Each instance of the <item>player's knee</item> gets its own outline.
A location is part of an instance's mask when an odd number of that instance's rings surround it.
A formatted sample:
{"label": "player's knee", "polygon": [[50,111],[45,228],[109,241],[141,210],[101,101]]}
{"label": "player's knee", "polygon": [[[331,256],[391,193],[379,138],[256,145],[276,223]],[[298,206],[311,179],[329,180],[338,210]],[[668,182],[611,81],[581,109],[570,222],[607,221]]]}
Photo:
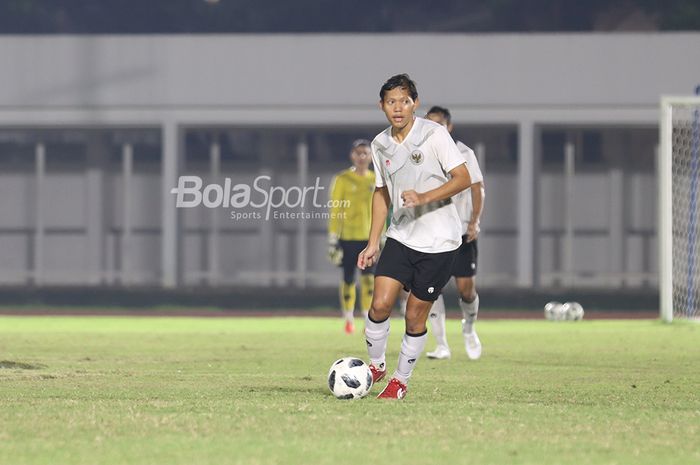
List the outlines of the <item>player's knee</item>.
{"label": "player's knee", "polygon": [[426,330],[426,319],[430,310],[428,307],[420,306],[415,306],[408,305],[406,311],[405,316],[406,332],[413,334],[419,334]]}
{"label": "player's knee", "polygon": [[459,289],[461,299],[466,302],[469,303],[473,302],[477,296],[475,283],[473,279],[468,279],[463,282]]}
{"label": "player's knee", "polygon": [[376,320],[379,321],[383,320],[390,316],[391,311],[393,306],[393,302],[389,302],[389,299],[379,298],[375,295],[371,305],[370,316],[371,317]]}
{"label": "player's knee", "polygon": [[417,318],[409,318],[408,313],[405,320],[406,328],[406,332],[412,334],[420,334],[425,332],[427,328],[425,319]]}

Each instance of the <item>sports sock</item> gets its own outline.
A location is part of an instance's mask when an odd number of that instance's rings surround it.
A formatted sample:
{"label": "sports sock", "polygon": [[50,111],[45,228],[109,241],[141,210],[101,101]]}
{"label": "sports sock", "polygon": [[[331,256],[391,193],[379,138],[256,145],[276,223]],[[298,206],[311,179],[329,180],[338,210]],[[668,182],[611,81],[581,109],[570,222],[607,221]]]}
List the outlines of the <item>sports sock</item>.
{"label": "sports sock", "polygon": [[424,349],[427,338],[427,330],[421,334],[413,335],[406,333],[404,335],[398,360],[397,368],[393,376],[403,383],[407,384],[417,361]]}
{"label": "sports sock", "polygon": [[388,318],[380,322],[375,322],[368,315],[365,319],[365,334],[369,359],[371,363],[380,370],[386,370],[385,360],[386,348],[390,330],[390,320]]}
{"label": "sports sock", "polygon": [[474,325],[477,318],[479,306],[479,298],[478,293],[475,298],[472,302],[468,303],[460,298],[459,301],[460,308],[462,309],[463,319],[463,331],[466,333],[472,333]]}
{"label": "sports sock", "polygon": [[356,290],[354,282],[348,283],[341,281],[340,288],[340,295],[341,307],[344,317],[346,321],[353,322],[354,318],[353,314],[355,305],[356,295]]}
{"label": "sports sock", "polygon": [[438,346],[442,346],[449,348],[446,337],[446,333],[445,312],[446,314],[444,299],[441,293],[437,299],[433,304],[429,313],[429,319],[433,335],[435,338]]}
{"label": "sports sock", "polygon": [[360,299],[361,309],[364,313],[368,312],[372,302],[374,286],[374,276],[370,274],[360,275]]}

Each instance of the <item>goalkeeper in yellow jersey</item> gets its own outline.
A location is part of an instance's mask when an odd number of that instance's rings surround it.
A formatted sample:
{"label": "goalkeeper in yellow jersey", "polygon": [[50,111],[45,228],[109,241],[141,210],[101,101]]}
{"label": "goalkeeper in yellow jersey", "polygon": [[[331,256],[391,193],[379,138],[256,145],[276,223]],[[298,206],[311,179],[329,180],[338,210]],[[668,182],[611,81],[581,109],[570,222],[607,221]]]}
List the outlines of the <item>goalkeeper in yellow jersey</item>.
{"label": "goalkeeper in yellow jersey", "polygon": [[[354,333],[354,311],[356,299],[355,274],[358,254],[367,246],[369,234],[371,214],[371,202],[375,181],[375,173],[369,169],[372,157],[369,140],[360,139],[353,142],[350,155],[353,166],[337,174],[333,181],[331,191],[331,208],[328,234],[329,248],[328,253],[330,261],[343,269],[343,275],[339,290],[341,307],[345,321],[345,332],[349,334]],[[374,284],[373,267],[362,271],[360,277],[360,303],[362,312],[366,315],[371,304]]]}

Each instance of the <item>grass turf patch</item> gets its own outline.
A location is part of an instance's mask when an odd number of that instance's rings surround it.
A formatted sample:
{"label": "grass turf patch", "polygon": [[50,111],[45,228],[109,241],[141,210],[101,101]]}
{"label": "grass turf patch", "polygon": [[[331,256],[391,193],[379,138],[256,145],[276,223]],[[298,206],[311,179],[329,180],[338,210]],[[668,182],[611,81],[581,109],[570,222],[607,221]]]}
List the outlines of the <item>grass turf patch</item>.
{"label": "grass turf patch", "polygon": [[[338,464],[392,460],[404,464],[525,464],[624,464],[699,463],[697,437],[700,432],[700,343],[700,326],[689,324],[666,325],[653,321],[584,321],[572,324],[541,321],[484,321],[477,325],[485,351],[481,361],[468,361],[463,352],[459,321],[448,321],[448,336],[454,357],[448,361],[419,360],[405,400],[396,402],[373,399],[384,383],[373,388],[371,397],[356,401],[338,401],[327,391],[326,376],[331,362],[345,355],[367,357],[362,335],[345,336],[340,320],[328,318],[258,318],[0,317],[0,463],[142,464]],[[394,320],[387,358],[390,371],[394,369],[404,324]]]}

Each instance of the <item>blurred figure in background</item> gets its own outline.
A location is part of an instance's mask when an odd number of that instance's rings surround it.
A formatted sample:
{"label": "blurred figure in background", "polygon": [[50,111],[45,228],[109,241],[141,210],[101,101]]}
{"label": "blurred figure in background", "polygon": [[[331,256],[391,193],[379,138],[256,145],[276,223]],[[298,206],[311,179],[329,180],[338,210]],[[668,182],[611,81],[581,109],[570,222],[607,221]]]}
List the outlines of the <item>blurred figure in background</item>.
{"label": "blurred figure in background", "polygon": [[[475,330],[475,324],[479,308],[479,299],[476,289],[477,257],[478,257],[477,240],[480,230],[480,221],[485,193],[483,175],[473,150],[458,140],[456,145],[466,162],[473,183],[470,188],[457,194],[452,198],[457,208],[462,224],[462,242],[452,268],[452,276],[454,276],[459,294],[459,305],[462,311],[462,329],[466,353],[471,360],[480,359],[482,348],[480,340]],[[437,359],[445,359],[451,356],[445,333],[445,305],[442,293],[432,306],[429,316],[432,331],[437,343],[436,350],[426,353],[428,358]],[[434,106],[426,113],[426,118],[444,126],[451,133],[453,128],[450,111],[446,108]]]}
{"label": "blurred figure in background", "polygon": [[[354,333],[354,311],[356,303],[356,291],[355,274],[358,254],[366,247],[369,235],[371,214],[371,202],[375,181],[375,173],[369,168],[372,158],[369,140],[358,139],[351,145],[350,158],[353,166],[336,174],[332,183],[331,192],[332,205],[328,229],[328,257],[333,264],[342,268],[343,274],[339,287],[340,303],[345,323],[345,332],[349,334]],[[362,312],[366,315],[371,304],[374,282],[373,267],[369,267],[360,273],[360,304]]]}

